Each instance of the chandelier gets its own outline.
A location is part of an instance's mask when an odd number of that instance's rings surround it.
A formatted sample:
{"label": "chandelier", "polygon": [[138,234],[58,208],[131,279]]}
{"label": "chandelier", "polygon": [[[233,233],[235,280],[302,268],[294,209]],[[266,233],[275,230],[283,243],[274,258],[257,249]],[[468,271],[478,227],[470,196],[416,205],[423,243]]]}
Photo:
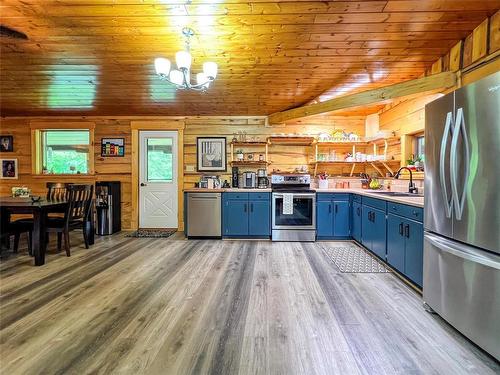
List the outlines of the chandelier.
{"label": "chandelier", "polygon": [[175,85],[177,89],[182,89],[200,91],[206,91],[209,87],[210,83],[217,77],[217,64],[214,62],[205,62],[203,65],[203,72],[197,73],[196,76],[196,84],[191,84],[191,74],[190,70],[192,59],[190,52],[190,38],[194,35],[194,31],[190,28],[184,27],[182,32],[186,39],[185,44],[185,50],[177,52],[175,57],[177,69],[171,69],[171,63],[168,59],[160,57],[155,59],[155,69],[160,78]]}

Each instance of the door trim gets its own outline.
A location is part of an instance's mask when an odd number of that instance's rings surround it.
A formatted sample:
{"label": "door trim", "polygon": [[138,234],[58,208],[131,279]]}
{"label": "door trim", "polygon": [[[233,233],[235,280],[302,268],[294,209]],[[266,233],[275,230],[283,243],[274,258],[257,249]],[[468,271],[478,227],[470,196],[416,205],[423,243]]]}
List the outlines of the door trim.
{"label": "door trim", "polygon": [[139,229],[139,161],[139,131],[177,131],[178,135],[178,142],[177,147],[178,153],[177,157],[178,161],[178,231],[184,231],[184,202],[183,195],[184,173],[184,161],[183,138],[185,125],[184,121],[170,120],[163,121],[131,121],[132,140],[131,153],[132,172],[131,212],[131,228],[135,230]]}

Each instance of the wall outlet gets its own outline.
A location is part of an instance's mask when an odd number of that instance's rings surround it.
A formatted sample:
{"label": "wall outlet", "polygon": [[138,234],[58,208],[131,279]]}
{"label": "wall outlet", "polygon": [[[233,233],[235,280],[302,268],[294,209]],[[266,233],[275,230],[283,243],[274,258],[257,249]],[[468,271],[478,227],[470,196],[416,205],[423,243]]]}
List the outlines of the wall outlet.
{"label": "wall outlet", "polygon": [[193,165],[186,165],[185,169],[187,173],[188,172],[194,172],[195,170],[195,166]]}

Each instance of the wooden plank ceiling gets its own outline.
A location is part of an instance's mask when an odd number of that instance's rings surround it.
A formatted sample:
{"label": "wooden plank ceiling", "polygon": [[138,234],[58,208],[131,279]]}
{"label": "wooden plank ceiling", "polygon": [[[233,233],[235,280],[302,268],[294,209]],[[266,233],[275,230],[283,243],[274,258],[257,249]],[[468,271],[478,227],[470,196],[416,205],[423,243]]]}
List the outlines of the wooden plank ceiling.
{"label": "wooden plank ceiling", "polygon": [[[190,2],[170,0],[1,0],[1,24],[28,34],[28,41],[1,37],[1,108],[3,116],[66,114],[89,115],[264,115],[294,107],[317,99],[321,100],[416,78],[455,43],[469,34],[480,22],[500,8],[499,0],[321,1],[282,1],[194,0]],[[219,76],[207,93],[178,91],[154,76],[154,57],[163,56],[171,59],[184,44],[180,32],[183,26],[191,26],[197,34],[192,42],[193,70],[198,71],[204,61],[216,61],[219,66]]]}

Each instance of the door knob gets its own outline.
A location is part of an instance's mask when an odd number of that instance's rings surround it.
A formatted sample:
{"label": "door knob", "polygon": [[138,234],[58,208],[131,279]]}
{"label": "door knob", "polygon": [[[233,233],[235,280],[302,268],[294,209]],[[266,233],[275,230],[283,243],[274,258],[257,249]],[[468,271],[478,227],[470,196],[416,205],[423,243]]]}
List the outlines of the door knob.
{"label": "door knob", "polygon": [[143,187],[147,185],[145,183],[141,183],[140,186]]}

